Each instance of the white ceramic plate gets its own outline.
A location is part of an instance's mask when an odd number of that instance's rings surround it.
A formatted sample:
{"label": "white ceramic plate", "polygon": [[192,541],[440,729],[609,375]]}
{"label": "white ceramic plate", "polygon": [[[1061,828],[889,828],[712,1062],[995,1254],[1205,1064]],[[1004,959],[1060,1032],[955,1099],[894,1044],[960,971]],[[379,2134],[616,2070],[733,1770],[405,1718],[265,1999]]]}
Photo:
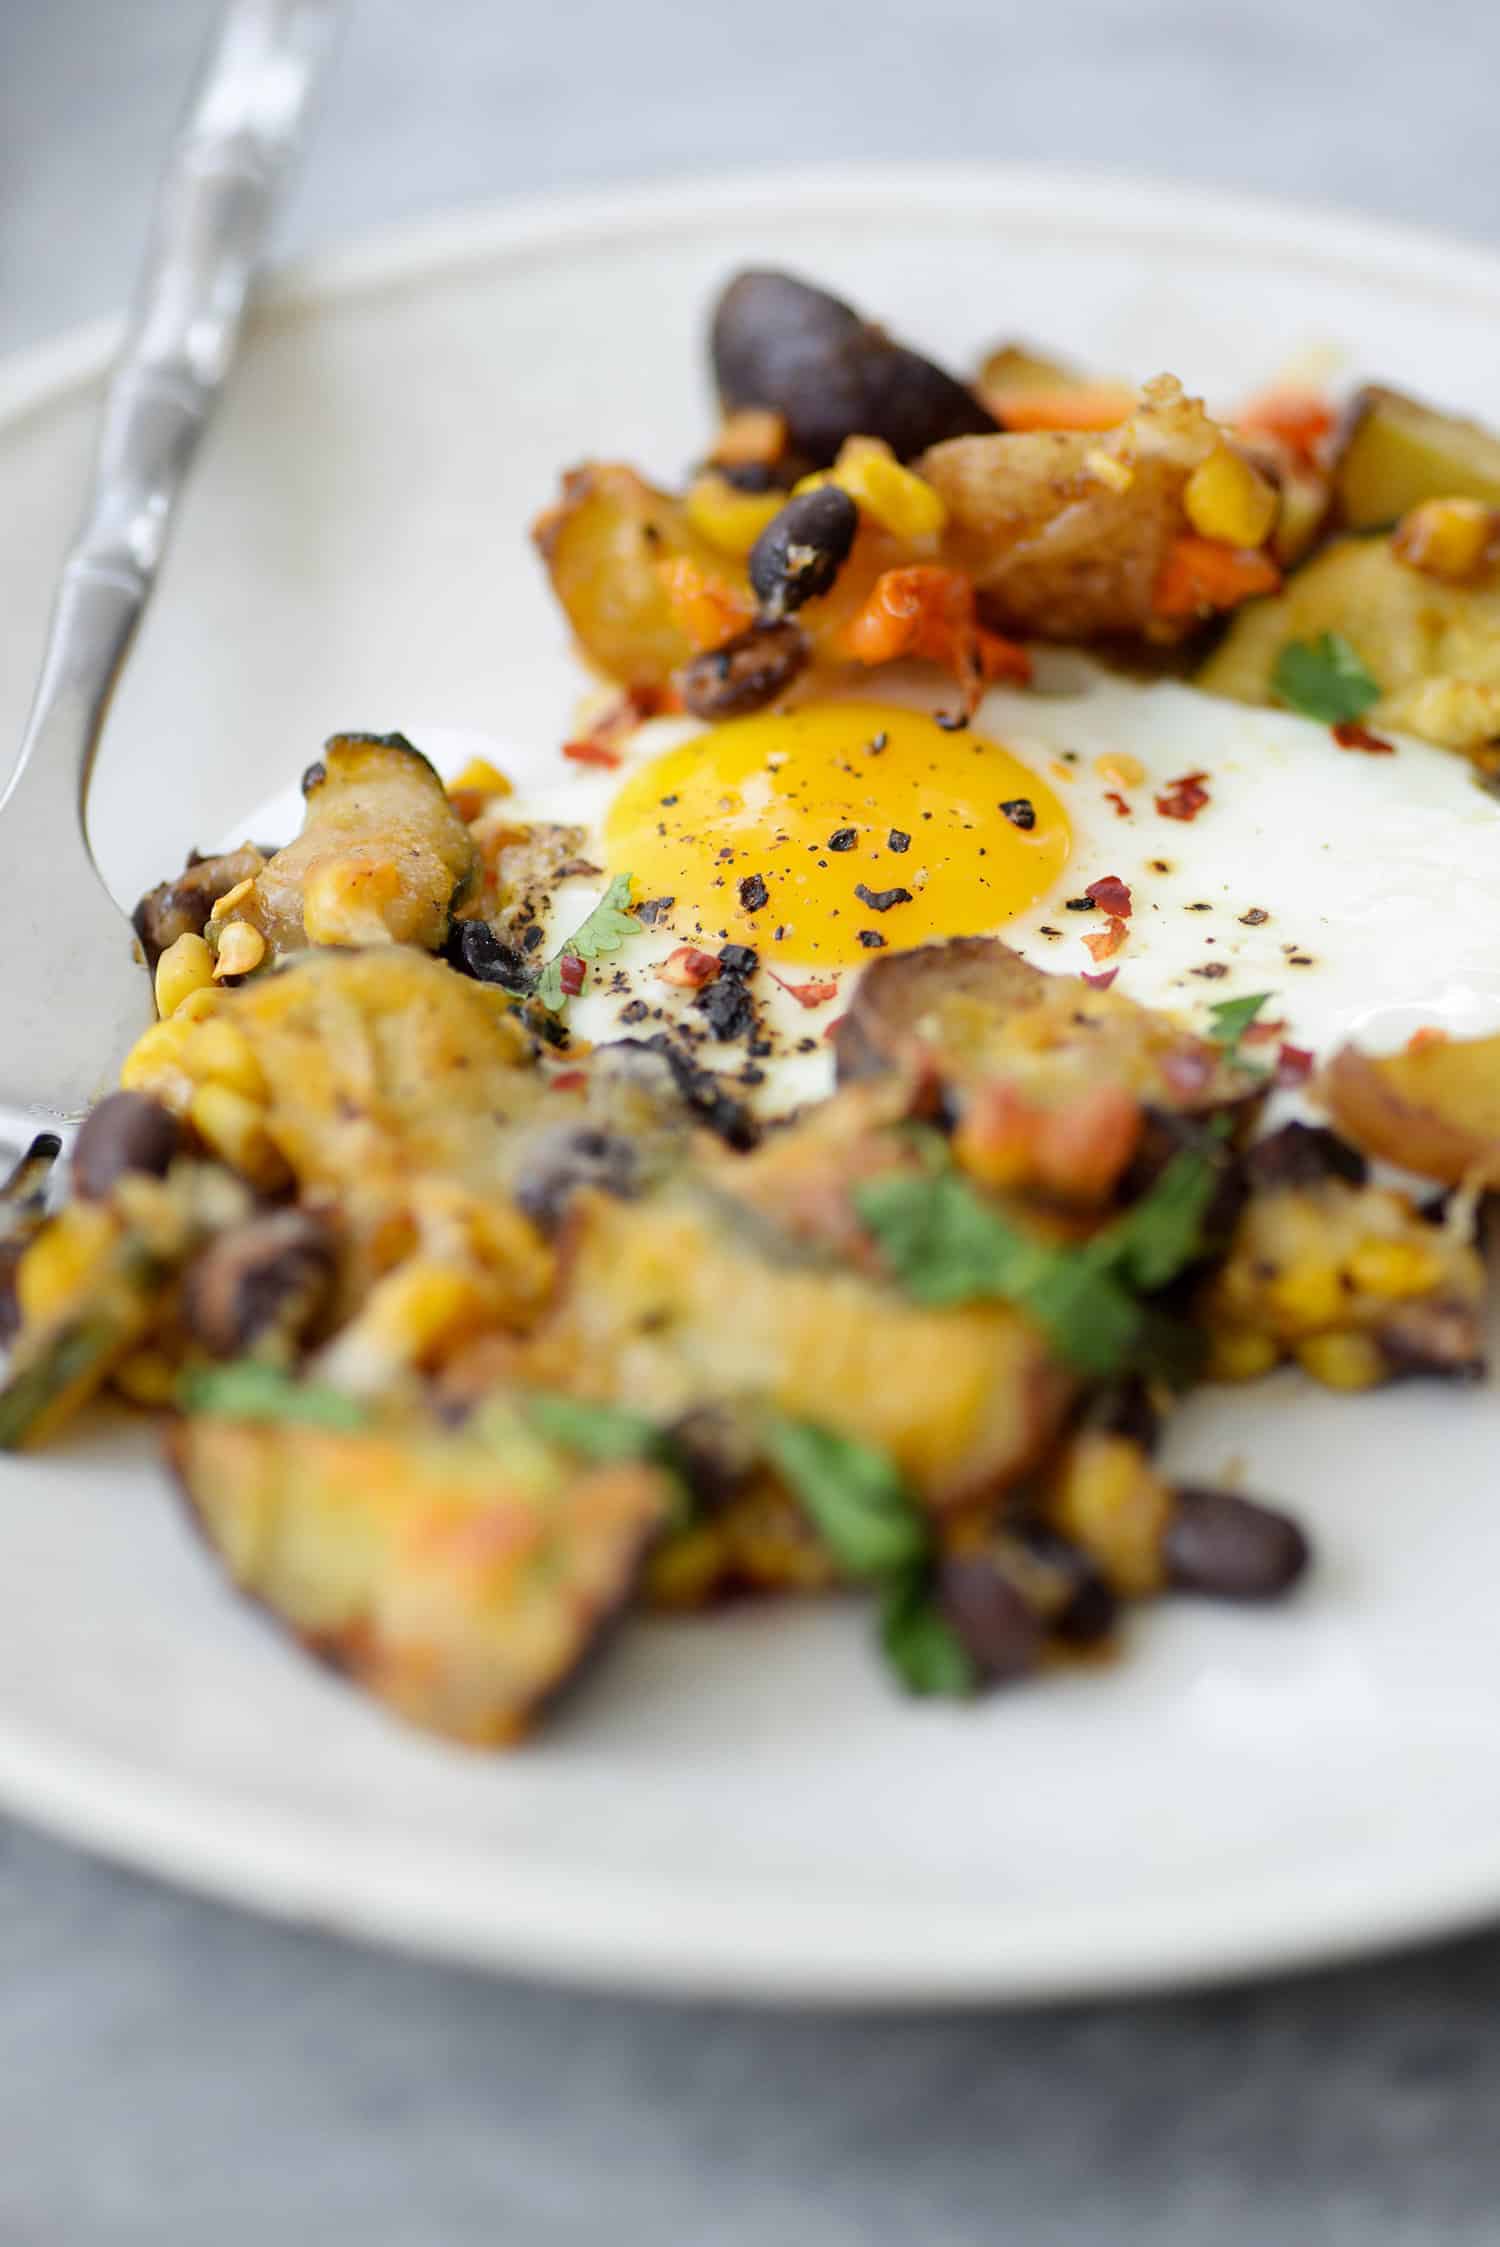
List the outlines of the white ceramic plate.
{"label": "white ceramic plate", "polygon": [[[1500,1908],[1500,1815],[1493,1778],[1500,1682],[1494,1582],[1500,1407],[1495,1395],[1415,1389],[1344,1401],[1287,1380],[1190,1411],[1176,1456],[1210,1473],[1239,1456],[1253,1486],[1296,1505],[1318,1534],[1322,1565],[1300,1600],[1270,1615],[1176,1605],[1140,1618],[1121,1663],[959,1711],[895,1699],[850,1615],[739,1612],[705,1624],[643,1625],[532,1751],[480,1760],[407,1734],[291,1650],[223,1587],[139,1442],[98,1425],[57,1452],[0,1469],[0,1799],[86,1842],[257,1906],[468,1960],[639,1988],[860,2002],[1038,1998],[1170,1983],[1323,1959],[1471,1921]],[[700,328],[715,283],[744,260],[795,262],[960,363],[996,334],[1028,335],[1107,370],[1173,369],[1212,395],[1235,395],[1309,345],[1341,346],[1350,364],[1483,412],[1500,402],[1500,260],[1351,219],[1068,173],[889,171],[660,187],[449,221],[302,272],[275,292],[201,467],[159,597],[117,705],[96,788],[93,828],[113,886],[126,899],[295,774],[334,727],[477,727],[550,757],[577,681],[523,531],[561,465],[591,451],[680,469],[706,423]],[[0,372],[0,740],[17,735],[55,563],[75,507],[107,339],[96,335]],[[59,901],[59,1005],[89,963],[68,958],[66,900]]]}

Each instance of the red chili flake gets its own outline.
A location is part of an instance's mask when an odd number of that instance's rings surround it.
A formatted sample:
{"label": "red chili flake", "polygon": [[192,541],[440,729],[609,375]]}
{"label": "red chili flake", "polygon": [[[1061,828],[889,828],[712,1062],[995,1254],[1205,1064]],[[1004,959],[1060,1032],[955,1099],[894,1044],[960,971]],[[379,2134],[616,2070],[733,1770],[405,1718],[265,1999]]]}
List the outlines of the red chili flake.
{"label": "red chili flake", "polygon": [[1084,893],[1090,901],[1111,916],[1128,919],[1132,912],[1132,896],[1129,887],[1118,876],[1110,875],[1100,879],[1087,887]]}
{"label": "red chili flake", "polygon": [[1081,980],[1087,985],[1096,989],[1108,989],[1116,979],[1119,972],[1119,968],[1111,968],[1097,973],[1081,972]]}
{"label": "red chili flake", "polygon": [[563,743],[562,753],[565,758],[583,765],[617,769],[622,761],[621,753],[597,739],[581,738]]}
{"label": "red chili flake", "polygon": [[820,1006],[836,996],[839,986],[837,980],[823,981],[814,981],[798,984],[787,981],[773,971],[769,971],[776,982],[806,1010]]}
{"label": "red chili flake", "polygon": [[1085,936],[1084,942],[1096,962],[1109,958],[1121,948],[1128,933],[1125,920],[1118,916],[1111,916],[1104,931]]}
{"label": "red chili flake", "polygon": [[1119,791],[1106,791],[1104,800],[1112,806],[1117,818],[1130,818],[1132,814],[1130,805]]}
{"label": "red chili flake", "polygon": [[1303,1084],[1313,1072],[1315,1056],[1310,1050],[1298,1048],[1288,1043],[1282,1043],[1279,1049],[1275,1070],[1275,1080],[1278,1086],[1288,1087]]}
{"label": "red chili flake", "polygon": [[672,986],[698,989],[713,981],[720,973],[720,962],[716,956],[687,944],[676,948],[655,970],[658,979]]}
{"label": "red chili flake", "polygon": [[1335,742],[1342,748],[1357,750],[1374,755],[1395,755],[1395,745],[1354,720],[1336,722],[1330,729]]}
{"label": "red chili flake", "polygon": [[1191,822],[1210,800],[1209,790],[1202,784],[1210,777],[1205,771],[1193,771],[1169,782],[1167,791],[1154,798],[1156,811],[1162,816],[1185,822]]}
{"label": "red chili flake", "polygon": [[580,995],[586,979],[586,962],[575,953],[563,953],[559,963],[559,980],[563,993],[570,997]]}
{"label": "red chili flake", "polygon": [[551,1089],[558,1091],[572,1091],[582,1089],[588,1082],[587,1074],[584,1070],[574,1068],[559,1073],[550,1079]]}
{"label": "red chili flake", "polygon": [[1268,1043],[1278,1039],[1288,1026],[1285,1018],[1271,1019],[1255,1018],[1240,1035],[1240,1043],[1251,1045]]}
{"label": "red chili flake", "polygon": [[845,1017],[841,1015],[826,1023],[822,1036],[825,1041],[830,1039],[840,1026]]}

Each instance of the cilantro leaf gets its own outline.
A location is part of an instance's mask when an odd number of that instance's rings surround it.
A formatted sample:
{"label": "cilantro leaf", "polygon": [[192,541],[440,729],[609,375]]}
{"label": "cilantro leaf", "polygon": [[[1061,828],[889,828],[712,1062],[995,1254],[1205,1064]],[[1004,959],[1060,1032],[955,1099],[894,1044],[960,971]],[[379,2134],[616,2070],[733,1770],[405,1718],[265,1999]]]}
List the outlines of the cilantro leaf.
{"label": "cilantro leaf", "polygon": [[964,1698],[975,1690],[979,1678],[975,1663],[935,1600],[928,1570],[919,1568],[906,1571],[891,1580],[882,1598],[879,1625],[880,1642],[889,1665],[908,1690],[915,1695],[950,1698]]}
{"label": "cilantro leaf", "polygon": [[894,1279],[915,1299],[939,1306],[998,1298],[1025,1310],[1044,1328],[1058,1353],[1081,1372],[1103,1376],[1136,1361],[1151,1332],[1136,1295],[1162,1287],[1198,1255],[1201,1245],[1201,1225],[1216,1185],[1216,1168],[1209,1156],[1184,1148],[1134,1207],[1080,1248],[1058,1246],[1023,1233],[951,1168],[940,1174],[894,1174],[867,1182],[854,1195],[860,1219],[877,1240]]}
{"label": "cilantro leaf", "polygon": [[1289,641],[1280,651],[1272,676],[1273,692],[1291,709],[1311,719],[1330,725],[1356,719],[1380,699],[1382,690],[1347,639],[1340,634],[1326,632],[1311,641]]}
{"label": "cilantro leaf", "polygon": [[894,1460],[884,1451],[813,1424],[772,1414],[764,1424],[763,1439],[767,1453],[803,1507],[842,1570],[855,1578],[880,1581],[925,1559],[928,1527]]}
{"label": "cilantro leaf", "polygon": [[1211,1025],[1209,1038],[1234,1052],[1247,1029],[1251,1026],[1272,996],[1269,991],[1218,1002],[1210,1008]]}
{"label": "cilantro leaf", "polygon": [[176,1402],[188,1414],[212,1414],[236,1419],[304,1425],[347,1433],[367,1428],[370,1418],[367,1408],[356,1399],[326,1383],[300,1381],[278,1367],[253,1359],[242,1359],[219,1366],[191,1368],[179,1379]]}
{"label": "cilantro leaf", "polygon": [[537,997],[550,1012],[562,1013],[568,1000],[561,981],[562,961],[570,956],[586,962],[617,951],[628,938],[639,933],[641,924],[630,906],[632,876],[624,874],[615,877],[594,909],[542,967],[536,987]]}
{"label": "cilantro leaf", "polygon": [[1081,1254],[1102,1263],[1128,1284],[1148,1294],[1165,1286],[1194,1260],[1201,1250],[1203,1222],[1219,1181],[1215,1164],[1194,1150],[1185,1148],[1174,1155],[1145,1196],[1091,1242]]}
{"label": "cilantro leaf", "polygon": [[536,1392],[524,1399],[523,1416],[540,1436],[600,1463],[642,1458],[662,1460],[673,1450],[669,1440],[649,1417],[617,1405],[588,1401],[555,1392]]}

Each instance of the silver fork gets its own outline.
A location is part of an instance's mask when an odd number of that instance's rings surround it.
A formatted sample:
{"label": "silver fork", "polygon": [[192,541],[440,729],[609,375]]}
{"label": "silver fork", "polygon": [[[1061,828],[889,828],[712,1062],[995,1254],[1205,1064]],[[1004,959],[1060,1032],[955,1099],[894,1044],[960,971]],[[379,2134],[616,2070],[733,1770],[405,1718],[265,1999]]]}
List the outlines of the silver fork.
{"label": "silver fork", "polygon": [[160,186],[148,250],[123,346],[108,386],[93,480],[82,525],[62,571],[34,702],[0,810],[0,1174],[0,1194],[35,1199],[41,1172],[66,1147],[91,1100],[106,1086],[150,1013],[149,987],[125,921],[100,880],[84,827],[88,779],[110,698],[156,576],[179,492],[234,355],[245,305],[280,190],[306,137],[313,96],[332,50],[340,0],[237,0],[225,10]]}

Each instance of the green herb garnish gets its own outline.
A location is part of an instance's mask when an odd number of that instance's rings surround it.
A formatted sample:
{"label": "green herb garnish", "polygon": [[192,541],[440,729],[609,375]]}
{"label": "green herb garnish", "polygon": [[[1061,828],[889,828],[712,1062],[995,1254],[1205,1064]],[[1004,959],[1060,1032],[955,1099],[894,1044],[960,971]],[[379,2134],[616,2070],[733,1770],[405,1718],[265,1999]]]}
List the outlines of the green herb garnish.
{"label": "green herb garnish", "polygon": [[1272,673],[1272,686],[1279,699],[1299,714],[1329,725],[1355,720],[1380,699],[1382,690],[1350,643],[1341,634],[1325,632],[1313,640],[1288,642],[1281,650]]}
{"label": "green herb garnish", "polygon": [[617,1405],[587,1401],[550,1391],[528,1395],[522,1407],[523,1416],[541,1436],[598,1463],[641,1458],[666,1459],[673,1447],[655,1423],[646,1416]]}
{"label": "green herb garnish", "polygon": [[1162,1287],[1200,1254],[1202,1225],[1217,1179],[1211,1157],[1187,1148],[1175,1155],[1150,1190],[1132,1209],[1081,1247],[1057,1246],[1021,1231],[951,1168],[940,1174],[896,1174],[868,1182],[854,1193],[859,1216],[880,1244],[887,1266],[907,1294],[934,1306],[995,1299],[1011,1302],[1037,1319],[1062,1357],[1085,1374],[1105,1375],[1135,1362],[1151,1329],[1136,1295]]}
{"label": "green herb garnish", "polygon": [[977,1666],[935,1599],[929,1571],[920,1567],[892,1580],[882,1598],[879,1626],[881,1644],[889,1664],[912,1694],[959,1699],[973,1693],[978,1683]]}
{"label": "green herb garnish", "polygon": [[359,1401],[327,1383],[300,1381],[279,1368],[250,1358],[215,1367],[197,1367],[184,1373],[178,1383],[177,1404],[187,1414],[213,1414],[228,1418],[313,1426],[344,1433],[360,1431],[369,1425],[369,1413]]}
{"label": "green herb garnish", "polygon": [[771,1460],[790,1485],[842,1570],[861,1581],[881,1581],[923,1559],[927,1542],[926,1525],[894,1460],[877,1448],[810,1423],[773,1416],[764,1425],[764,1443]]}
{"label": "green herb garnish", "polygon": [[635,913],[629,909],[632,879],[628,873],[615,877],[594,909],[542,968],[536,986],[536,996],[549,1011],[560,1014],[566,1006],[568,995],[562,983],[562,962],[570,956],[586,963],[616,951],[628,938],[639,933],[641,925]]}

